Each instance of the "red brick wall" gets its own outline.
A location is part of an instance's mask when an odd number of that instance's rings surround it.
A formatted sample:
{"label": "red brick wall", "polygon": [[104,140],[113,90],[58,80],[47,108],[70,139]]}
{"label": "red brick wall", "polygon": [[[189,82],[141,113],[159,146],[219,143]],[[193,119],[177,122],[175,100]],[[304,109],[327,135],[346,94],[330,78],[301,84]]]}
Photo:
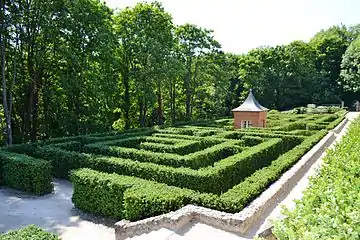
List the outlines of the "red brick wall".
{"label": "red brick wall", "polygon": [[233,112],[234,116],[234,128],[237,129],[241,128],[241,122],[247,120],[247,121],[251,121],[252,125],[252,127],[266,127],[266,122],[267,112]]}

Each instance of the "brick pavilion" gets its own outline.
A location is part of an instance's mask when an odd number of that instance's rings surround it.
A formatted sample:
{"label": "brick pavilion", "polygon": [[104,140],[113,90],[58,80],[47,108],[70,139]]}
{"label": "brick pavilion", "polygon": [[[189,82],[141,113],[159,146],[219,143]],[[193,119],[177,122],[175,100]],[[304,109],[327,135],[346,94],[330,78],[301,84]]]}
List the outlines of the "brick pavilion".
{"label": "brick pavilion", "polygon": [[267,113],[268,109],[259,104],[259,103],[255,98],[252,92],[251,88],[249,94],[243,104],[236,108],[232,110],[232,111],[234,115],[234,129],[253,127],[261,127],[265,128],[266,126]]}

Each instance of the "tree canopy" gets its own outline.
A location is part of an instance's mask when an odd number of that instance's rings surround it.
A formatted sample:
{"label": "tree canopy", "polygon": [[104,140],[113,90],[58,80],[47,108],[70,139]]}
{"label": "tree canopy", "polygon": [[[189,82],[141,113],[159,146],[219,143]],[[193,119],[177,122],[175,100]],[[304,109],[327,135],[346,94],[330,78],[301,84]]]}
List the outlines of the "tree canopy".
{"label": "tree canopy", "polygon": [[341,67],[342,68],[341,73],[340,83],[343,87],[346,92],[355,94],[354,98],[359,101],[360,95],[360,34],[359,37],[350,44],[345,53],[342,60]]}
{"label": "tree canopy", "polygon": [[282,110],[313,103],[337,103],[344,99],[350,105],[359,91],[359,39],[355,40],[359,34],[359,25],[349,27],[336,26],[320,31],[309,42],[295,41],[287,45],[256,48],[245,54],[224,53],[212,30],[188,23],[177,27],[173,22],[172,17],[159,2],[141,3],[115,12],[98,0],[0,0],[0,40],[2,93],[1,126],[4,131],[2,139],[5,144],[17,143],[53,137],[107,131],[112,128],[123,129],[175,123],[181,121],[214,118],[231,114],[231,109],[237,107],[247,94],[249,89],[253,88],[258,99],[266,107]]}

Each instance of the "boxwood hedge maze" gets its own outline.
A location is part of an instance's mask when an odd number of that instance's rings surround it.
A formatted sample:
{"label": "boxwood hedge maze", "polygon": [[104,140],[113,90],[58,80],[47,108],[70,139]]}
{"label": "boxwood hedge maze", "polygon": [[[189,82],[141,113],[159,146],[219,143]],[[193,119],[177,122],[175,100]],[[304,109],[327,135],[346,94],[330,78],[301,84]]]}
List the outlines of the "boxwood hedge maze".
{"label": "boxwood hedge maze", "polygon": [[[120,133],[108,133],[52,139],[34,144],[15,145],[5,150],[13,154],[0,154],[3,164],[3,183],[21,189],[38,194],[49,193],[49,184],[43,181],[48,181],[51,175],[57,178],[70,179],[75,187],[72,200],[76,207],[85,211],[119,219],[137,220],[176,210],[188,204],[193,204],[231,213],[239,212],[264,191],[269,185],[275,181],[321,139],[342,120],[343,116],[332,114],[298,114],[270,113],[268,117],[268,128],[264,129],[251,128],[233,131],[231,119],[225,119],[191,123],[174,127],[137,129]],[[27,184],[7,176],[14,176],[6,173],[11,171],[16,172]],[[12,162],[25,162],[27,167],[20,167]],[[46,176],[39,179],[37,175]],[[28,181],[28,179],[37,179],[36,181]]]}

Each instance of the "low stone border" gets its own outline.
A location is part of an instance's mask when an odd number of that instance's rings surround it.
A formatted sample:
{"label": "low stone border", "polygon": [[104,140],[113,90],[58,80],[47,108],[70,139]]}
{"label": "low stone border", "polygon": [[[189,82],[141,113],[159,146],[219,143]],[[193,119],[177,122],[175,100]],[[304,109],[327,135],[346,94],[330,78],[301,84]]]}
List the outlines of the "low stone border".
{"label": "low stone border", "polygon": [[134,222],[122,220],[115,224],[115,232],[116,240],[122,240],[164,228],[172,229],[175,231],[181,228],[191,220],[195,220],[226,231],[241,233],[245,233],[264,212],[268,208],[273,207],[276,201],[282,196],[286,196],[312,165],[331,144],[336,138],[335,133],[339,133],[349,121],[345,118],[337,127],[332,130],[309,151],[292,167],[286,172],[274,183],[249,205],[238,213],[232,214],[192,205],[188,205],[176,211],[154,217],[149,218]]}
{"label": "low stone border", "polygon": [[343,121],[332,130],[335,134],[339,134],[348,122],[349,121],[348,118],[345,118]]}

